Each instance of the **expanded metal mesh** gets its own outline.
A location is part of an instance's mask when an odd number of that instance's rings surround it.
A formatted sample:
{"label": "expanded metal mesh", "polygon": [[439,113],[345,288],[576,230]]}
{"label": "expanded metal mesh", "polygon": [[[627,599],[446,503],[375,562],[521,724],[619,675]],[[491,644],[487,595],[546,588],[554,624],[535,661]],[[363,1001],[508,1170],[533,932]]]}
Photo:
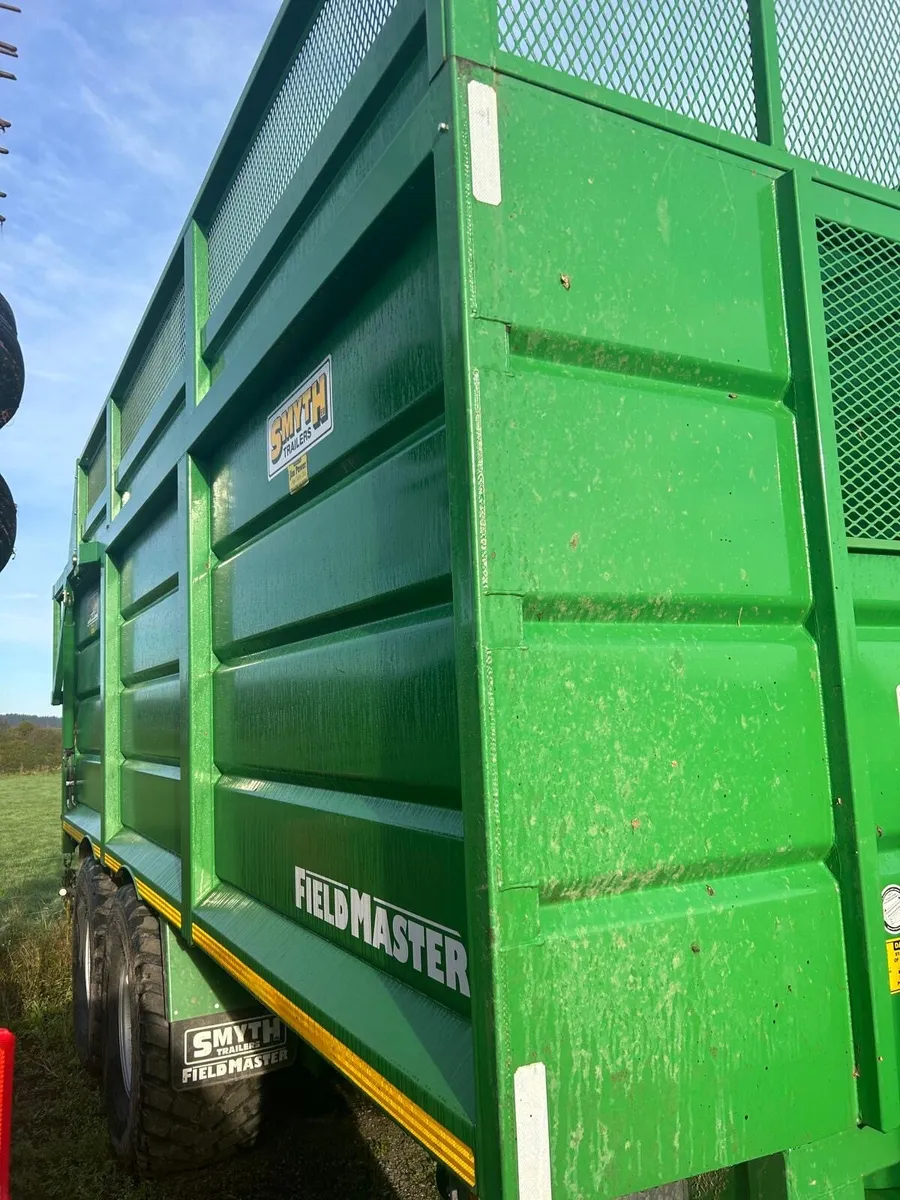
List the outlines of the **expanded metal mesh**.
{"label": "expanded metal mesh", "polygon": [[832,394],[837,434],[840,473],[847,537],[863,539],[900,540],[900,243],[834,222],[818,220],[818,234]]}
{"label": "expanded metal mesh", "polygon": [[120,402],[120,453],[125,454],[154,405],[176,373],[184,366],[186,350],[185,296],[182,282],[166,309],[156,333],[147,348]]}
{"label": "expanded metal mesh", "polygon": [[208,232],[209,298],[211,311],[218,303],[249,249],[278,202],[396,4],[396,0],[325,0],[214,218]]}
{"label": "expanded metal mesh", "polygon": [[740,135],[755,138],[757,132],[749,19],[746,0],[569,0],[498,0],[500,48],[518,56]]}
{"label": "expanded metal mesh", "polygon": [[891,188],[900,186],[900,6],[893,0],[776,0],[780,66],[787,147],[795,154]]}
{"label": "expanded metal mesh", "polygon": [[89,511],[103,493],[106,485],[106,439],[104,438],[101,442],[87,470],[87,506]]}

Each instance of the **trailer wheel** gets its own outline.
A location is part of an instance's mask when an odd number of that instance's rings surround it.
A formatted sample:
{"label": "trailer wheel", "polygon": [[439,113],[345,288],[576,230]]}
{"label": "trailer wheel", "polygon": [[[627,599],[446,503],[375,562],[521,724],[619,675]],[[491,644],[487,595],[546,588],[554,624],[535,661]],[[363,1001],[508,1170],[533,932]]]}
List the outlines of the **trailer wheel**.
{"label": "trailer wheel", "polygon": [[105,980],[105,1021],[104,1084],[109,1130],[115,1152],[129,1169],[150,1177],[200,1166],[223,1158],[236,1149],[253,1144],[261,1126],[264,1077],[235,1080],[187,1091],[174,1090],[170,1077],[170,1030],[166,1012],[162,949],[158,917],[139,900],[132,884],[120,886],[111,906],[108,929]]}
{"label": "trailer wheel", "polygon": [[102,1073],[103,1004],[103,967],[106,927],[110,901],[116,889],[112,881],[90,856],[83,860],[76,880],[72,932],[72,982],[74,1033],[76,1049],[80,1061],[91,1073],[98,1075]]}

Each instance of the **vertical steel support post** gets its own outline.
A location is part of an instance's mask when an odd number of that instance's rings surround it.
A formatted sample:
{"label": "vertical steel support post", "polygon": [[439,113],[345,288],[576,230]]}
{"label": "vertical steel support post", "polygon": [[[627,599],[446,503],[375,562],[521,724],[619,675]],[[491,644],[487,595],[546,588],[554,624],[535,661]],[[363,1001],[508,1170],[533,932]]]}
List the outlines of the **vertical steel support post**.
{"label": "vertical steel support post", "polygon": [[792,368],[792,388],[788,402],[795,412],[814,601],[810,624],[819,650],[835,819],[836,845],[831,866],[841,885],[860,1115],[865,1124],[884,1131],[894,1129],[900,1119],[900,1100],[892,1083],[897,1050],[888,990],[883,986],[884,942],[880,897],[867,882],[878,878],[875,818],[863,737],[855,735],[866,727],[866,710],[858,695],[854,607],[847,553],[815,222],[814,184],[808,174],[799,168],[784,175],[776,185]]}
{"label": "vertical steel support post", "polygon": [[[182,540],[179,579],[183,619],[180,665],[181,696],[182,934],[190,941],[194,908],[215,885],[214,828],[213,812],[215,784],[218,776],[213,757],[212,689],[215,660],[212,648],[212,611],[210,521],[210,488],[203,469],[189,452],[178,461],[178,507]],[[208,273],[206,237],[194,221],[185,236],[185,294],[187,339],[186,404],[189,409],[201,401],[209,386],[209,373],[202,354],[201,333],[208,316]]]}
{"label": "vertical steel support post", "polygon": [[501,361],[505,362],[505,327],[472,319],[473,298],[467,269],[466,198],[461,162],[465,162],[464,110],[466,91],[455,70],[449,69],[434,83],[436,119],[448,129],[436,135],[434,156],[449,479],[456,666],[462,778],[462,804],[465,829],[465,863],[472,994],[480,999],[471,1007],[476,1068],[476,1184],[479,1195],[500,1196],[502,1174],[496,1043],[497,999],[493,968],[493,942],[482,932],[492,927],[492,911],[497,902],[491,835],[484,813],[490,765],[485,761],[485,745],[489,737],[483,726],[486,711],[483,629],[485,603],[473,561],[482,499],[476,450],[480,412],[478,406],[477,367],[485,363],[492,365],[499,344]]}
{"label": "vertical steel support post", "polygon": [[749,13],[758,140],[762,143],[781,149],[785,147],[784,117],[780,74],[775,0],[749,0]]}

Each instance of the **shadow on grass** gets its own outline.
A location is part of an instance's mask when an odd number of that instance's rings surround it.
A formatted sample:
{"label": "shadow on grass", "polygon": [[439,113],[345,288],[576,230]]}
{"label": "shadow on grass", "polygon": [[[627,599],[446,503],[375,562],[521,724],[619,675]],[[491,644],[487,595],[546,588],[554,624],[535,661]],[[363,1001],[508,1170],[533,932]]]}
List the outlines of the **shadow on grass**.
{"label": "shadow on grass", "polygon": [[258,1148],[210,1168],[153,1182],[136,1181],[123,1172],[110,1154],[100,1091],[81,1068],[73,1049],[69,989],[69,933],[65,914],[45,914],[41,920],[9,919],[0,940],[0,1024],[7,1023],[18,1035],[14,1104],[12,1192],[22,1200],[437,1200],[433,1168],[426,1154],[386,1116],[330,1074],[314,1082],[303,1072],[287,1072],[275,1081],[273,1110]]}

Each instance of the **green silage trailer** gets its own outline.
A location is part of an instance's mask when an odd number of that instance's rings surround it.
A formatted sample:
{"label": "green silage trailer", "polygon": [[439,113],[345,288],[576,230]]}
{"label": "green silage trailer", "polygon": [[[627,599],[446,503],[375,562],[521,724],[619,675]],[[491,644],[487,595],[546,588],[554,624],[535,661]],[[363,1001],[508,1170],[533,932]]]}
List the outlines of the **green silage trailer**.
{"label": "green silage trailer", "polygon": [[606,1200],[658,1188],[657,1196],[801,1200],[900,1196],[900,7],[881,0],[286,0],[78,464],[70,559],[55,589],[55,701],[64,705],[63,844],[74,873],[74,1020],[80,1057],[103,1076],[112,1138],[124,1160],[145,1171],[200,1164],[255,1136],[270,1072],[313,1050],[367,1093],[436,1156],[445,1192],[497,1200]]}

